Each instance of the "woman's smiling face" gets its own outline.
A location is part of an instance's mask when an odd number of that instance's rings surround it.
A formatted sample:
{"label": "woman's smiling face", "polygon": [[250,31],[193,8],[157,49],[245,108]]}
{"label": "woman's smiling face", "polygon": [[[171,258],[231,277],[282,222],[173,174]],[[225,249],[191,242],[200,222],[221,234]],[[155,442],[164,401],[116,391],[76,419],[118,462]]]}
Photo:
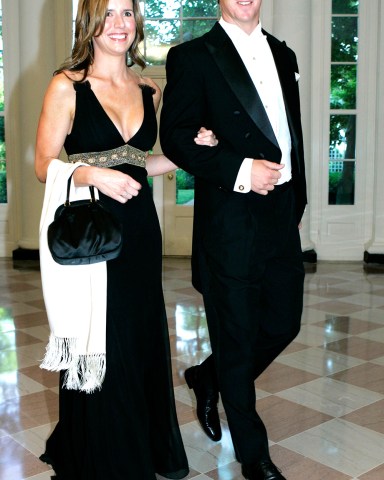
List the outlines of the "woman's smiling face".
{"label": "woman's smiling face", "polygon": [[133,43],[136,35],[136,23],[133,10],[133,4],[132,0],[110,0],[108,4],[108,9],[106,14],[105,23],[103,31],[100,35],[93,38],[95,53],[98,51],[115,54],[125,54]]}

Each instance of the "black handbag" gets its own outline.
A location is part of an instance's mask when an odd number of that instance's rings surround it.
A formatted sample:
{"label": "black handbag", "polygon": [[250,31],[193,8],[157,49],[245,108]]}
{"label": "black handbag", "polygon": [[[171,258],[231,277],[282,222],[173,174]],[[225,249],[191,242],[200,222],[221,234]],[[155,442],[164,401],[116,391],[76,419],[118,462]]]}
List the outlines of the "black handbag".
{"label": "black handbag", "polygon": [[91,199],[79,200],[70,202],[71,175],[68,180],[67,195],[64,205],[60,205],[55,212],[54,221],[48,226],[48,246],[55,261],[62,265],[82,265],[95,263],[113,259],[119,255],[122,245],[122,235],[121,226],[114,216],[103,204],[100,200],[95,199],[94,186],[89,186]]}

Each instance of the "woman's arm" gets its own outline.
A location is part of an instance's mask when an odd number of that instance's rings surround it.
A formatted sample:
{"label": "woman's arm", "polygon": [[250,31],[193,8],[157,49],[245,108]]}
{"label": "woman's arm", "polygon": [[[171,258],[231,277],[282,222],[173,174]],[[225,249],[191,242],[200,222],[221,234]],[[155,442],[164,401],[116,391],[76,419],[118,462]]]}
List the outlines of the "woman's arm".
{"label": "woman's arm", "polygon": [[[72,81],[65,74],[59,74],[52,79],[48,87],[44,100],[37,131],[35,154],[35,170],[37,178],[42,182],[46,181],[48,166],[53,159],[58,158],[63,147],[66,137],[70,132],[72,127],[76,102],[76,95]],[[137,196],[141,188],[141,184],[128,175],[113,169],[88,166],[77,168],[73,176],[76,186],[94,185],[100,191],[121,203],[125,203],[134,196]]]}
{"label": "woman's arm", "polygon": [[75,106],[75,92],[71,82],[64,74],[60,74],[52,78],[45,95],[38,125],[35,150],[35,172],[39,181],[45,183],[47,175],[47,170],[50,163],[53,159],[58,158],[62,149],[66,136],[70,132],[73,121]]}
{"label": "woman's arm", "polygon": [[[146,161],[146,168],[149,176],[153,176],[162,175],[178,168],[176,165],[163,155],[157,154],[159,155],[149,155]],[[196,144],[200,145],[209,146],[213,147],[217,145],[218,141],[214,133],[210,130],[208,130],[203,127],[201,127],[197,135],[194,140]]]}

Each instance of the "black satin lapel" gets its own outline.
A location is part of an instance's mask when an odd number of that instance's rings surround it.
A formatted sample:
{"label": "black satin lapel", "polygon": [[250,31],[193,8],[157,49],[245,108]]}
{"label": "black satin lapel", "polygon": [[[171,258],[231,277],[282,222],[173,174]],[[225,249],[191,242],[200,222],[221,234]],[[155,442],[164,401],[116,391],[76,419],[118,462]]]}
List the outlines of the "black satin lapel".
{"label": "black satin lapel", "polygon": [[285,42],[278,45],[268,39],[268,35],[267,38],[274,58],[282,90],[288,123],[290,130],[292,142],[296,145],[298,144],[298,137],[295,128],[295,123],[291,112],[292,108],[289,100],[293,97],[290,94],[290,90],[293,86],[288,84],[294,80],[294,73],[292,70],[292,78],[291,80],[287,74],[293,69],[288,60],[288,53],[285,49],[287,48]]}
{"label": "black satin lapel", "polygon": [[[270,141],[278,147],[278,143],[263,105],[255,87],[240,57],[231,41],[220,26],[215,28],[210,33],[217,33],[215,41],[220,38],[220,42],[207,40],[206,45],[214,60],[232,90],[239,100],[243,107],[254,121],[257,126]],[[223,32],[222,36],[218,31],[218,28]]]}

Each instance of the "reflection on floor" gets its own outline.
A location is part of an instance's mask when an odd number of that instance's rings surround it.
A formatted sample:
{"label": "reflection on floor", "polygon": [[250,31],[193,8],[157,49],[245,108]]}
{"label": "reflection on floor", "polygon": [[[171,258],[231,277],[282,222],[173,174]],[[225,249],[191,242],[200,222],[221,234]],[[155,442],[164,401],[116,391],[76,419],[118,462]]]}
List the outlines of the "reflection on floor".
{"label": "reflection on floor", "polygon": [[[273,459],[289,480],[384,480],[384,275],[380,272],[367,274],[360,263],[319,263],[315,272],[306,274],[303,328],[295,341],[256,382],[259,411],[268,429]],[[52,472],[36,458],[43,450],[44,441],[58,418],[58,400],[57,375],[39,369],[38,364],[44,353],[48,331],[41,291],[40,274],[36,264],[26,262],[16,268],[10,259],[0,259],[0,480],[19,480],[23,479],[48,480]],[[201,298],[190,285],[189,259],[164,259],[164,285],[170,331],[175,390],[179,419],[191,469],[189,477],[198,480],[241,480],[240,468],[234,458],[224,412],[220,406],[224,438],[218,443],[210,442],[198,427],[194,411],[194,400],[185,384],[183,373],[186,367],[202,360],[209,354],[209,341]]]}

